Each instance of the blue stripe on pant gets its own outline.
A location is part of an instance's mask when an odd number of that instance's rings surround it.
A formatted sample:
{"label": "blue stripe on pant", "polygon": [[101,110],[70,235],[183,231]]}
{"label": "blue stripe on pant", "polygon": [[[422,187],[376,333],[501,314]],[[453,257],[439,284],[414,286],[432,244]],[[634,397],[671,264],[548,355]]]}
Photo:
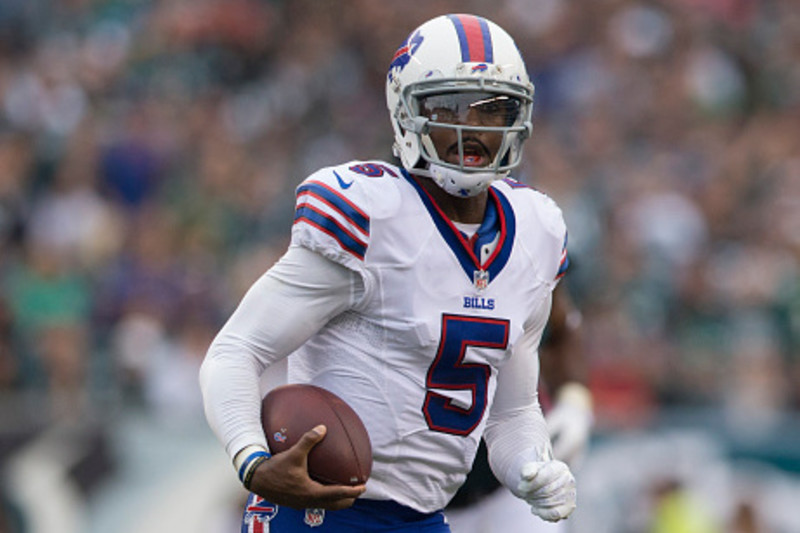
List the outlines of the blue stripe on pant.
{"label": "blue stripe on pant", "polygon": [[451,533],[441,511],[425,514],[391,501],[384,501],[360,499],[350,508],[336,511],[316,510],[312,509],[298,510],[283,506],[277,506],[251,494],[247,500],[241,528],[241,533],[293,533],[297,532],[342,533],[400,532],[431,533]]}

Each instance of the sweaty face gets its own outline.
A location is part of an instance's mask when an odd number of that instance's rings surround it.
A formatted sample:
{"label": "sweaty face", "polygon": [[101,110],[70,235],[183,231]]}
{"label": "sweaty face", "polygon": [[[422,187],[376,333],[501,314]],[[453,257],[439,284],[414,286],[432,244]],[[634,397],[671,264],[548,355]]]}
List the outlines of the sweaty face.
{"label": "sweaty face", "polygon": [[428,95],[419,99],[419,110],[421,115],[430,119],[430,137],[441,160],[457,165],[461,165],[458,137],[458,129],[462,129],[463,165],[470,167],[485,167],[492,163],[502,144],[503,136],[502,128],[514,125],[520,116],[521,104],[519,100],[511,96],[484,92],[454,93]]}

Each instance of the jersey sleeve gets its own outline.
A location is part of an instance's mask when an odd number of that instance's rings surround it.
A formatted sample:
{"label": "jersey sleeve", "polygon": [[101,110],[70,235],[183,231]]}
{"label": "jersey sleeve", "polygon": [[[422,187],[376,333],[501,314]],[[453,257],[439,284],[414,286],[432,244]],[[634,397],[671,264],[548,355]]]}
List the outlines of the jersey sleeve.
{"label": "jersey sleeve", "polygon": [[210,425],[232,459],[247,445],[267,446],[260,423],[259,409],[262,392],[259,388],[259,376],[292,353],[334,317],[353,306],[361,297],[361,289],[356,273],[301,247],[290,247],[285,255],[251,286],[234,312],[215,337],[201,366],[199,378],[205,413]]}
{"label": "jersey sleeve", "polygon": [[296,189],[296,202],[294,222],[292,230],[292,244],[303,246],[353,270],[362,271],[370,240],[370,205],[367,187],[362,183],[364,176],[350,170],[347,165],[322,169],[310,176]]}

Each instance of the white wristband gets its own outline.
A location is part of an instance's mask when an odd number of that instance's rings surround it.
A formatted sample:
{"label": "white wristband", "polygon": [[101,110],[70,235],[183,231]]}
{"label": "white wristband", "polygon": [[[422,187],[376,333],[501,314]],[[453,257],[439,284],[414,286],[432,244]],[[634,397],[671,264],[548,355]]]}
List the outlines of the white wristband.
{"label": "white wristband", "polygon": [[256,467],[264,461],[270,458],[271,454],[263,446],[257,445],[248,445],[237,453],[234,458],[234,466],[237,472],[238,477],[245,487],[249,489],[250,481]]}

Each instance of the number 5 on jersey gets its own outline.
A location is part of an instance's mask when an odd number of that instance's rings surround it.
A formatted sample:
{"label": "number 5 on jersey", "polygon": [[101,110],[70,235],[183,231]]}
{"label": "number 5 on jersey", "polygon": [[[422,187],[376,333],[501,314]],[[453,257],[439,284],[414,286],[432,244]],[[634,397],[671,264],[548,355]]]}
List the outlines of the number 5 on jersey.
{"label": "number 5 on jersey", "polygon": [[[487,404],[488,384],[491,373],[490,365],[478,363],[463,363],[467,348],[471,346],[476,347],[505,350],[508,344],[509,324],[508,320],[444,314],[442,318],[441,336],[436,356],[428,370],[426,383],[427,391],[423,407],[423,411],[428,427],[432,430],[457,435],[469,435],[482,420]],[[472,402],[469,408],[457,407],[450,398],[433,390],[471,391]]]}

